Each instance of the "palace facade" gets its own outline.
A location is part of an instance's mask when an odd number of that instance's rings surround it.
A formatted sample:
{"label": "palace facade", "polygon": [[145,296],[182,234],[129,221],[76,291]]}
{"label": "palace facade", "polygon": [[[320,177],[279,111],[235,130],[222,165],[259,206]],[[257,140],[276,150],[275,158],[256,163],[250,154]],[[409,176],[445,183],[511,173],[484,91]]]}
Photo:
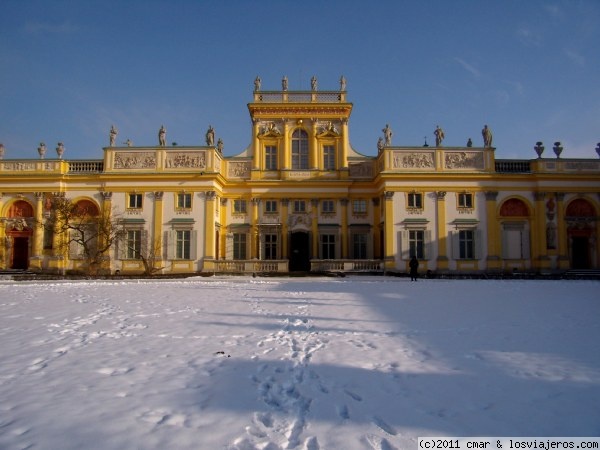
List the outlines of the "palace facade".
{"label": "palace facade", "polygon": [[239,273],[313,271],[377,271],[406,272],[411,255],[420,259],[419,270],[440,273],[470,273],[527,271],[543,273],[600,268],[600,160],[560,158],[560,143],[555,144],[555,157],[542,157],[542,143],[537,143],[538,159],[496,160],[490,137],[484,134],[483,146],[445,147],[441,128],[435,146],[392,146],[388,126],[379,142],[377,156],[363,156],[349,145],[349,119],[354,106],[347,99],[344,79],[337,91],[303,91],[262,91],[257,78],[252,102],[248,104],[253,138],[247,149],[234,157],[222,156],[222,142],[214,143],[214,130],[207,131],[207,146],[166,146],[163,133],[157,146],[114,146],[115,129],[101,160],[62,160],[62,146],[57,147],[57,159],[46,158],[44,145],[40,147],[40,159],[4,159],[0,161],[0,268],[59,273],[83,271],[85,262],[76,246],[60,247],[55,230],[47,225],[54,198],[68,199],[94,214],[109,214],[118,218],[124,232],[102,261],[104,273],[143,273],[141,253],[154,249],[152,263],[159,273]]}

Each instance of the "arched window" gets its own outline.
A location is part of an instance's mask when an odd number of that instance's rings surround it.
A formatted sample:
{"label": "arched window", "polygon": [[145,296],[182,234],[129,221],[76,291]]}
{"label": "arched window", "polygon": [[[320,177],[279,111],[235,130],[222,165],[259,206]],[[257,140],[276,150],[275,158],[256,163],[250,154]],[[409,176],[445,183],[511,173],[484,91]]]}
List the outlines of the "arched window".
{"label": "arched window", "polygon": [[500,215],[504,217],[509,217],[520,216],[524,217],[529,216],[529,211],[527,206],[521,199],[512,198],[505,201],[502,205],[500,211]]}
{"label": "arched window", "polygon": [[292,169],[299,170],[308,169],[308,156],[309,152],[308,143],[308,135],[305,130],[298,129],[293,132],[292,138]]}
{"label": "arched window", "polygon": [[33,207],[27,202],[23,200],[18,200],[11,206],[8,212],[8,218],[20,218],[33,217],[34,215],[33,211]]}

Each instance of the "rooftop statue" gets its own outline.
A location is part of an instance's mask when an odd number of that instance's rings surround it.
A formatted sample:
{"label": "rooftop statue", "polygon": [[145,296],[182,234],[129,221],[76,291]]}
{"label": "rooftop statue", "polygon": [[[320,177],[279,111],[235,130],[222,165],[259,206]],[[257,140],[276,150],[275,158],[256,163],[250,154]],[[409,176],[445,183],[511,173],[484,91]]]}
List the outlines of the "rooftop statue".
{"label": "rooftop statue", "polygon": [[391,140],[392,138],[393,133],[390,127],[389,128],[389,124],[386,124],[385,128],[381,130],[384,134],[385,140],[385,146],[390,146],[392,142]]}
{"label": "rooftop statue", "polygon": [[340,79],[340,91],[346,91],[346,80],[344,76],[342,75]]}
{"label": "rooftop statue", "polygon": [[109,134],[109,145],[110,147],[114,147],[115,145],[116,137],[118,133],[118,130],[113,126],[115,125],[111,125],[111,128]]}
{"label": "rooftop statue", "polygon": [[166,146],[166,130],[163,124],[161,127],[159,130],[158,136],[159,140],[159,146]]}
{"label": "rooftop statue", "polygon": [[221,138],[219,138],[217,144],[217,149],[219,153],[222,153],[224,145],[224,144]]}
{"label": "rooftop statue", "polygon": [[484,127],[482,130],[482,134],[484,142],[484,147],[488,148],[493,146],[492,145],[492,133],[490,129],[489,130],[488,125],[484,125]]}
{"label": "rooftop statue", "polygon": [[312,91],[317,91],[317,79],[314,75],[311,79],[311,87]]}
{"label": "rooftop statue", "polygon": [[258,76],[257,76],[254,81],[254,91],[257,92],[261,90],[261,78]]}
{"label": "rooftop statue", "polygon": [[443,130],[437,125],[435,130],[434,133],[436,140],[436,145],[437,147],[441,146],[442,143],[444,138],[445,138],[445,134]]}
{"label": "rooftop statue", "polygon": [[214,146],[214,140],[215,134],[214,129],[211,124],[209,127],[206,133],[205,137],[207,146]]}
{"label": "rooftop statue", "polygon": [[288,80],[287,76],[284,76],[282,79],[282,89],[283,91],[287,91],[288,89]]}

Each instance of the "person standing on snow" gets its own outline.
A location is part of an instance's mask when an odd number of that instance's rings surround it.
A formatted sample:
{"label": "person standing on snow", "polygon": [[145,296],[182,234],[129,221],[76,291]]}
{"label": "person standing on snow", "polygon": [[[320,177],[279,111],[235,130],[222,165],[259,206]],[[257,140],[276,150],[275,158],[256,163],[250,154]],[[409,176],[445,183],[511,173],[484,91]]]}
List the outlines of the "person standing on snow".
{"label": "person standing on snow", "polygon": [[418,269],[419,263],[416,257],[414,256],[413,256],[409,263],[411,281],[417,281],[418,273]]}

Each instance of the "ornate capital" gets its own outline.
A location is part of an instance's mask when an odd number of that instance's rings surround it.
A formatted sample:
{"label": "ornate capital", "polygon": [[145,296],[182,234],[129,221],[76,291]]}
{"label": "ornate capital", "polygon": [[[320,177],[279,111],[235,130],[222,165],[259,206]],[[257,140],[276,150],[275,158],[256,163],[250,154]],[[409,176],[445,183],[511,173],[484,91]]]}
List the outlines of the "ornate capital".
{"label": "ornate capital", "polygon": [[52,195],[55,198],[65,198],[66,196],[66,192],[53,192]]}
{"label": "ornate capital", "polygon": [[112,199],[113,192],[107,191],[102,191],[101,194],[104,200],[107,201]]}
{"label": "ornate capital", "polygon": [[392,200],[395,193],[392,191],[384,191],[384,196],[385,200]]}
{"label": "ornate capital", "polygon": [[487,191],[483,194],[485,194],[486,201],[496,201],[498,195],[498,191]]}
{"label": "ornate capital", "polygon": [[254,205],[259,205],[261,203],[261,199],[257,197],[253,197],[252,199],[251,197],[251,203]]}
{"label": "ornate capital", "polygon": [[205,194],[206,200],[211,200],[211,201],[216,199],[216,191],[210,190],[211,191],[206,191]]}
{"label": "ornate capital", "polygon": [[347,207],[349,202],[349,199],[348,198],[347,198],[340,199],[340,202],[342,206]]}
{"label": "ornate capital", "polygon": [[446,199],[445,198],[447,193],[446,191],[438,191],[436,192],[435,193],[436,197],[438,201],[442,201]]}
{"label": "ornate capital", "polygon": [[315,198],[313,198],[310,200],[312,207],[317,208],[319,203],[319,200]]}
{"label": "ornate capital", "polygon": [[281,202],[282,206],[286,206],[285,207],[289,206],[289,200],[290,202],[289,198],[285,198],[281,199]]}
{"label": "ornate capital", "polygon": [[220,202],[222,206],[226,206],[228,201],[228,199],[224,197],[223,196],[220,200]]}
{"label": "ornate capital", "polygon": [[565,193],[563,192],[557,192],[556,191],[555,196],[558,202],[559,201],[564,201],[565,195]]}
{"label": "ornate capital", "polygon": [[35,198],[39,201],[43,200],[44,196],[44,193],[42,192],[35,192],[34,194]]}
{"label": "ornate capital", "polygon": [[162,200],[163,198],[164,192],[162,191],[156,191],[153,193],[155,200]]}

